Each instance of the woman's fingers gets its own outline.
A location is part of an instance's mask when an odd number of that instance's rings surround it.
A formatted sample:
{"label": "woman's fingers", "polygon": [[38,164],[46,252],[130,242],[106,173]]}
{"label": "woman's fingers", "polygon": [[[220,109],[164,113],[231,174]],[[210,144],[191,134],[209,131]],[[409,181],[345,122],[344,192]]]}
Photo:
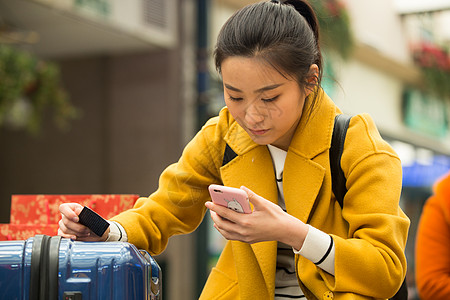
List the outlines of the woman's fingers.
{"label": "woman's fingers", "polygon": [[[239,234],[237,234],[237,230],[239,230],[239,229],[236,224],[224,218],[212,210],[210,210],[211,219],[212,219],[214,223],[214,227],[218,230],[220,234],[226,238],[226,239],[233,240],[239,239]],[[235,213],[237,212],[232,211]]]}
{"label": "woman's fingers", "polygon": [[225,207],[220,206],[210,202],[205,204],[210,210],[211,216],[214,223],[214,227],[226,238],[230,240],[237,240],[250,243],[272,240],[278,240],[280,237],[280,231],[279,229],[286,217],[286,213],[276,204],[256,194],[246,187],[243,186],[240,188],[246,192],[254,208],[252,213],[248,214],[239,213]]}
{"label": "woman's fingers", "polygon": [[62,236],[64,238],[68,238],[74,240],[76,240],[77,237],[74,235],[66,234],[60,229],[58,229],[57,235]]}
{"label": "woman's fingers", "polygon": [[79,218],[78,216],[82,210],[83,206],[77,203],[63,203],[59,208],[62,217],[58,224],[59,225],[58,234],[59,235],[65,238],[69,238],[74,240],[91,241],[104,241],[107,239],[109,232],[109,227],[102,237],[98,236],[94,233],[87,227],[79,223]]}
{"label": "woman's fingers", "polygon": [[79,220],[78,216],[81,211],[83,208],[83,206],[77,203],[64,203],[59,206],[59,210],[62,215],[74,222],[78,222]]}
{"label": "woman's fingers", "polygon": [[78,216],[83,208],[83,206],[77,203],[65,203],[60,205],[59,209],[61,213],[61,219],[58,224],[59,224],[58,235],[68,238],[80,240],[80,239],[85,240],[91,236],[91,230],[82,224],[78,223],[79,219]]}
{"label": "woman's fingers", "polygon": [[214,227],[218,230],[220,234],[229,240],[238,240],[242,241],[249,242],[249,228],[251,228],[252,221],[250,219],[252,214],[247,214],[236,212],[228,208],[209,202],[205,205],[210,209],[211,218],[214,223]]}
{"label": "woman's fingers", "polygon": [[59,227],[63,233],[68,234],[70,234],[80,236],[86,236],[90,235],[90,229],[83,225],[77,222],[70,221],[69,219],[64,216],[63,215],[61,219],[59,222]]}
{"label": "woman's fingers", "polygon": [[248,188],[244,186],[242,186],[239,188],[243,190],[247,193],[249,200],[249,202],[253,205],[255,210],[256,210],[261,207],[264,203],[271,202],[267,200],[255,193],[251,190]]}
{"label": "woman's fingers", "polygon": [[229,222],[239,222],[239,219],[245,214],[237,212],[229,208],[216,204],[212,202],[208,202],[204,205],[209,209],[217,214],[219,218],[227,220]]}

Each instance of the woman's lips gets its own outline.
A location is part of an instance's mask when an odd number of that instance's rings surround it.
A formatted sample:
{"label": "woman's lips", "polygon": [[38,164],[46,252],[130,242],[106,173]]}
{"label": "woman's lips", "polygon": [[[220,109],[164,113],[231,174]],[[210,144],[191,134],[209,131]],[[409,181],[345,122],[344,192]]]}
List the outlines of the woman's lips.
{"label": "woman's lips", "polygon": [[262,129],[264,130],[259,129],[257,130],[249,129],[250,132],[254,135],[262,135],[269,131],[268,129]]}

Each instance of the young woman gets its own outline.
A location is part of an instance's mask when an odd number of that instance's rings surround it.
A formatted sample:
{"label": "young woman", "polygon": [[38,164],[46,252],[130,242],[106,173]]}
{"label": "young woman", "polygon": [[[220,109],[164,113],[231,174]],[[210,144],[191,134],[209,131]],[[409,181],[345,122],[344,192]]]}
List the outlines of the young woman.
{"label": "young woman", "polygon": [[[322,64],[316,15],[305,1],[290,0],[255,3],[239,10],[224,25],[219,35],[214,55],[217,69],[222,76],[226,106],[218,116],[209,120],[186,147],[179,161],[169,167],[162,173],[158,190],[148,197],[139,199],[134,208],[124,212],[112,219],[110,229],[101,237],[97,237],[76,221],[82,206],[75,204],[61,205],[60,235],[81,240],[125,240],[154,254],[162,253],[170,236],[192,232],[201,222],[208,208],[215,227],[228,241],[203,290],[201,299],[345,299],[390,298],[400,286],[406,273],[406,260],[403,251],[406,243],[409,221],[399,207],[401,188],[401,163],[394,151],[380,136],[372,119],[366,114],[353,116],[348,129],[341,165],[346,178],[348,191],[342,209],[332,193],[329,153],[335,115],[342,113],[320,87]],[[242,214],[209,202],[208,187],[211,183],[241,188],[246,191],[253,206],[252,214]],[[224,158],[225,148],[231,149],[232,157]]]}

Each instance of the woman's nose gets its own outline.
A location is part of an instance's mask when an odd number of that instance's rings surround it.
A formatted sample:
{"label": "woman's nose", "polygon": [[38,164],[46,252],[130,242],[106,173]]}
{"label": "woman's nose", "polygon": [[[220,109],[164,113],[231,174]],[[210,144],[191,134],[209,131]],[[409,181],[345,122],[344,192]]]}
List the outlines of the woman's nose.
{"label": "woman's nose", "polygon": [[265,118],[264,110],[263,108],[258,106],[257,103],[251,103],[247,108],[245,112],[245,119],[247,124],[250,125],[255,125],[261,123]]}

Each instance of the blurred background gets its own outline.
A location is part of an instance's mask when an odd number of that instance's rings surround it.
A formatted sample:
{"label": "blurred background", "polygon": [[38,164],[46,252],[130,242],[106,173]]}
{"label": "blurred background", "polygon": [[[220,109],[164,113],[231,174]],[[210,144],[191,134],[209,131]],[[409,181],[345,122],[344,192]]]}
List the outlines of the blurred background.
{"label": "blurred background", "polygon": [[[156,189],[159,175],[164,168],[178,159],[184,146],[207,119],[216,114],[224,104],[220,80],[213,67],[211,56],[217,34],[225,20],[240,7],[258,1],[240,0],[0,0],[0,223],[9,223],[11,194],[136,194],[147,196]],[[406,252],[409,264],[407,277],[411,299],[417,299],[414,281],[414,246],[416,229],[424,201],[430,196],[435,180],[450,170],[449,108],[450,84],[450,0],[444,0],[321,0],[311,1],[319,16],[322,29],[322,47],[325,57],[324,88],[345,113],[354,114],[366,112],[372,115],[383,137],[390,142],[402,159],[404,177],[401,206],[411,219],[411,228]],[[194,234],[172,238],[166,251],[155,258],[163,269],[164,299],[196,299],[224,243],[206,219]]]}

